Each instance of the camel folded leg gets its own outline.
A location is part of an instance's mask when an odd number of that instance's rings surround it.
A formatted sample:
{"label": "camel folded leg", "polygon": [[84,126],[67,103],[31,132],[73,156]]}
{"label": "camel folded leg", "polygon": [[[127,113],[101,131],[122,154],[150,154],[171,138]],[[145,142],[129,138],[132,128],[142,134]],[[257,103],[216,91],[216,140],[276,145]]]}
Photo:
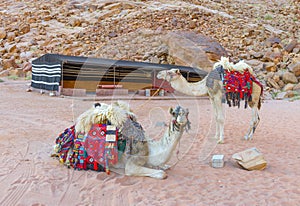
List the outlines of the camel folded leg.
{"label": "camel folded leg", "polygon": [[130,157],[127,162],[125,166],[125,174],[129,176],[145,176],[154,178],[159,179],[164,179],[167,177],[167,173],[162,170],[159,170],[148,168],[144,166],[142,166],[146,163],[146,159],[143,157]]}

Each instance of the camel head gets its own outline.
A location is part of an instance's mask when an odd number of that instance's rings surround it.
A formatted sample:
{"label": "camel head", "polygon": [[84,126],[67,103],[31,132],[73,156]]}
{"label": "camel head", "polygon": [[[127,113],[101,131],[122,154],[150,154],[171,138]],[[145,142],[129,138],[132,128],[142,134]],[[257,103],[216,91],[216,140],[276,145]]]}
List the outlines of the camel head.
{"label": "camel head", "polygon": [[157,78],[159,79],[163,79],[169,82],[170,82],[176,79],[180,76],[181,76],[180,70],[178,69],[172,69],[168,70],[165,70],[161,71],[157,74]]}
{"label": "camel head", "polygon": [[171,108],[170,107],[169,112],[172,116],[172,123],[174,124],[174,128],[178,129],[183,128],[184,128],[185,126],[186,130],[190,129],[190,123],[188,119],[188,115],[189,113],[188,109],[185,109],[180,106],[177,106],[175,109]]}

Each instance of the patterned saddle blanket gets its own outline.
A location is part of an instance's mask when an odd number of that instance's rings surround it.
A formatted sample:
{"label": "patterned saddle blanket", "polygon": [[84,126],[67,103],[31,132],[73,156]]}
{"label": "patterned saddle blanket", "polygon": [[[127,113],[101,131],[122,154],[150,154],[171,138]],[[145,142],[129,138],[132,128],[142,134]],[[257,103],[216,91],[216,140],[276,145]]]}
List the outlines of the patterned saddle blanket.
{"label": "patterned saddle blanket", "polygon": [[87,134],[81,133],[76,134],[75,125],[72,126],[66,129],[56,138],[55,152],[54,156],[58,157],[61,163],[63,163],[69,167],[80,170],[87,170],[89,169],[97,171],[105,171],[109,174],[110,173],[109,166],[111,164],[116,164],[123,153],[128,155],[132,155],[132,145],[133,141],[145,142],[146,141],[143,128],[139,123],[130,118],[129,117],[120,130],[113,125],[107,124],[93,124],[90,130]]}
{"label": "patterned saddle blanket", "polygon": [[218,67],[218,68],[209,73],[206,85],[211,88],[213,88],[214,80],[218,80],[223,82],[223,84],[225,95],[225,99],[227,103],[230,107],[232,106],[236,106],[240,107],[240,101],[243,100],[245,101],[245,108],[247,108],[248,102],[252,100],[252,94],[253,82],[257,83],[263,90],[262,84],[250,73],[248,69],[244,70],[244,72],[234,71],[225,70],[225,69]]}

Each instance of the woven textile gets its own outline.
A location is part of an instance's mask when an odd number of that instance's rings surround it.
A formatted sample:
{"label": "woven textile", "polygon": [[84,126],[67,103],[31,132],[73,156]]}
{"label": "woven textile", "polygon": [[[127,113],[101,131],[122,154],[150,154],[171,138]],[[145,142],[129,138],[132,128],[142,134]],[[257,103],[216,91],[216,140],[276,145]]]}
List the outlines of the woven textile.
{"label": "woven textile", "polygon": [[105,168],[108,173],[109,170],[109,164],[116,164],[118,160],[118,156],[117,139],[118,132],[115,126],[103,124],[94,124],[91,128],[85,139],[84,143],[84,147],[88,155],[92,157],[94,160]]}
{"label": "woven textile", "polygon": [[58,91],[61,79],[61,64],[53,63],[55,64],[49,64],[51,63],[45,64],[33,63],[32,66],[32,75],[31,86],[34,88],[47,90],[52,91]]}
{"label": "woven textile", "polygon": [[251,101],[252,89],[254,76],[250,74],[250,72],[246,69],[243,73],[236,71],[231,71],[225,70],[225,74],[223,84],[224,82],[224,88],[226,96],[227,103],[231,106],[240,106],[240,100],[245,100],[245,109],[247,106],[248,101]]}

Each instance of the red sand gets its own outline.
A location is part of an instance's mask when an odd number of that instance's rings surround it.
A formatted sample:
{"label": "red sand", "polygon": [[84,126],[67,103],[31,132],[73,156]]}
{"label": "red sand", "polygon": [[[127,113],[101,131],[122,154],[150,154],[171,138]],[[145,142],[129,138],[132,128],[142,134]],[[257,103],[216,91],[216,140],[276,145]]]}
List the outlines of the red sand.
{"label": "red sand", "polygon": [[[67,127],[73,124],[73,119],[95,102],[83,101],[69,98],[51,97],[34,92],[26,93],[27,83],[20,81],[7,81],[0,84],[0,90],[1,138],[0,205],[134,205],[282,205],[298,205],[300,200],[300,155],[299,151],[300,145],[299,137],[300,101],[295,102],[279,101],[265,101],[260,112],[261,121],[252,141],[246,141],[242,139],[249,125],[251,110],[226,107],[225,144],[216,145],[216,140],[212,139],[214,131],[212,121],[212,108],[207,99],[144,100],[127,100],[138,117],[139,121],[153,138],[159,138],[164,127],[155,125],[159,122],[167,122],[169,118],[167,112],[168,106],[175,106],[179,103],[190,110],[190,119],[193,128],[183,136],[179,149],[180,153],[171,160],[172,167],[167,172],[169,177],[163,181],[145,177],[128,177],[121,174],[112,173],[109,175],[92,171],[77,171],[67,168],[50,156],[56,136]],[[231,158],[232,154],[252,147],[256,147],[263,153],[268,163],[267,169],[261,171],[247,171],[239,168]],[[213,168],[208,165],[213,154],[224,154],[226,162],[224,168]]]}

